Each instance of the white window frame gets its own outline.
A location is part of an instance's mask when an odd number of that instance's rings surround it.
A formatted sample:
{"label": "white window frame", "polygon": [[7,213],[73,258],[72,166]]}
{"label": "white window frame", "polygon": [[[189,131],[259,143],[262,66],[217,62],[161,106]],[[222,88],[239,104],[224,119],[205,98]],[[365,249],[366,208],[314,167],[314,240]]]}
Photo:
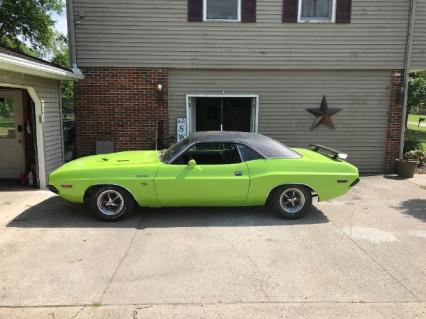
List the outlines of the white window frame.
{"label": "white window frame", "polygon": [[[237,19],[208,19],[207,16],[207,1],[209,0],[203,0],[203,21],[206,22],[241,22],[241,0],[238,0],[238,4]],[[211,0],[213,1],[215,0]]]}
{"label": "white window frame", "polygon": [[192,104],[192,98],[214,97],[219,98],[223,97],[236,98],[252,98],[254,102],[252,106],[251,112],[251,132],[258,133],[259,109],[259,94],[186,94],[186,107],[187,129],[187,133],[188,135],[193,132],[196,132],[195,127],[195,115],[196,109]]}
{"label": "white window frame", "polygon": [[298,6],[298,22],[301,23],[335,23],[336,17],[336,0],[332,0],[332,7],[331,18],[329,19],[310,17],[308,18],[302,17],[302,9],[303,1],[305,0],[297,0],[299,1]]}

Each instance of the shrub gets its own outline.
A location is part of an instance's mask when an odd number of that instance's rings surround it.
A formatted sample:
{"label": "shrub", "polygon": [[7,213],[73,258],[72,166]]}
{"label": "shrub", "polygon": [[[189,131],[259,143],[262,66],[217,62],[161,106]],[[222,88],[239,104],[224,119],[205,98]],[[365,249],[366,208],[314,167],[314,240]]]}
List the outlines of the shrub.
{"label": "shrub", "polygon": [[426,152],[422,150],[420,150],[416,149],[418,150],[413,150],[409,151],[404,154],[404,158],[405,160],[416,161],[421,165],[425,163],[426,159]]}
{"label": "shrub", "polygon": [[423,150],[423,146],[421,142],[416,139],[417,138],[406,138],[405,140],[404,147],[404,151],[403,149],[404,154],[411,151],[416,150]]}

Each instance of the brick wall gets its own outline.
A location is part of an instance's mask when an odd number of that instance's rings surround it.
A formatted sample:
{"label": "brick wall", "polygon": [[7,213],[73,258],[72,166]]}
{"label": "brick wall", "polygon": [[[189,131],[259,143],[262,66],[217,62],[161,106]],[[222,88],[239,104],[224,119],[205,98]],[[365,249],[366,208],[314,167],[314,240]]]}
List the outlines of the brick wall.
{"label": "brick wall", "polygon": [[[168,69],[134,68],[115,68],[92,67],[81,69],[86,78],[75,83],[76,147],[77,155],[82,156],[96,153],[96,141],[113,141],[115,151],[142,149],[153,149],[155,134],[159,121],[163,122],[162,137],[168,137],[168,106],[167,102],[168,82]],[[157,83],[164,83],[164,99],[158,98]]]}
{"label": "brick wall", "polygon": [[388,116],[388,126],[387,133],[385,165],[386,172],[390,173],[394,171],[394,162],[399,156],[400,138],[401,134],[402,122],[403,96],[401,93],[401,88],[403,84],[403,77],[404,73],[403,70],[398,70],[394,72],[391,81],[391,96],[389,109]]}

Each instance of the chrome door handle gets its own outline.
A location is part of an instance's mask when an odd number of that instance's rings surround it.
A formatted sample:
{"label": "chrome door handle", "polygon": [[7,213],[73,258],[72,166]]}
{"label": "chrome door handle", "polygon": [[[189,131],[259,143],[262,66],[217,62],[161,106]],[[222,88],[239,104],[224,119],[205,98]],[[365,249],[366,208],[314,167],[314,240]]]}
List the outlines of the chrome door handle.
{"label": "chrome door handle", "polygon": [[242,176],[243,175],[242,171],[235,171],[234,174],[236,176]]}

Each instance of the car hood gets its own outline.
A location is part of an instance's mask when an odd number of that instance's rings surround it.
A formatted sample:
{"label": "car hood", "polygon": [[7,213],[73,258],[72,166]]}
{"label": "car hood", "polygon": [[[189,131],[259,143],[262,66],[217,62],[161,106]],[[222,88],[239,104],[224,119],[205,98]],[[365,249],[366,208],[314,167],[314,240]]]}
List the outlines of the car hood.
{"label": "car hood", "polygon": [[126,151],[124,152],[120,152],[107,154],[103,154],[90,156],[85,157],[74,160],[62,166],[61,169],[65,170],[70,169],[94,168],[99,167],[122,165],[143,164],[154,164],[160,162],[159,156],[161,151]]}

